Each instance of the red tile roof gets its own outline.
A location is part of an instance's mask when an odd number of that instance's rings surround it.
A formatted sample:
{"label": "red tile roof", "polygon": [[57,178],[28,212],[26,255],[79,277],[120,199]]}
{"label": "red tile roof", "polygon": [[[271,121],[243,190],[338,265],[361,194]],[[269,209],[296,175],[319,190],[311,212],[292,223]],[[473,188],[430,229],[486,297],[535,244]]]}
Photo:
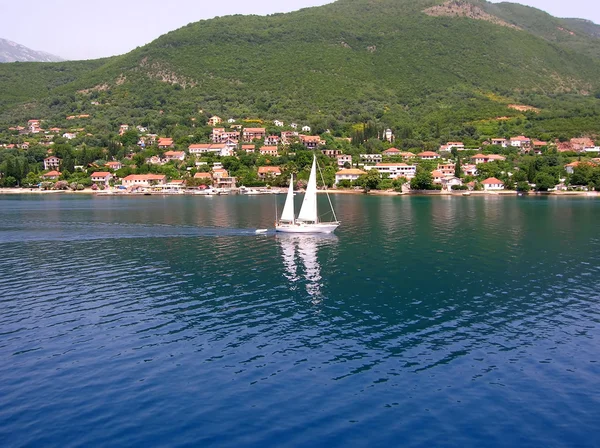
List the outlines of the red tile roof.
{"label": "red tile roof", "polygon": [[336,175],[362,175],[367,174],[366,172],[358,169],[345,169],[337,172]]}
{"label": "red tile roof", "polygon": [[487,185],[499,184],[504,185],[504,183],[498,179],[493,177],[491,178],[489,178],[483,181],[482,184]]}
{"label": "red tile roof", "polygon": [[279,167],[273,166],[263,166],[258,168],[258,174],[271,174],[269,173],[276,174],[281,174],[281,170]]}
{"label": "red tile roof", "polygon": [[159,138],[158,145],[161,146],[169,146],[173,145],[173,139],[171,138]]}

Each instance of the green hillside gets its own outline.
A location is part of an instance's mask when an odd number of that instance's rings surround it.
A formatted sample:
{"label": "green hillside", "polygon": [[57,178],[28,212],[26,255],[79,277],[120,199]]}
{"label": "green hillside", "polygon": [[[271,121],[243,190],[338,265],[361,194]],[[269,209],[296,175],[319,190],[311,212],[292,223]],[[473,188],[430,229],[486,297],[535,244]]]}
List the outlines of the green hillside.
{"label": "green hillside", "polygon": [[[343,134],[351,124],[375,119],[408,136],[418,134],[423,138],[436,138],[474,121],[502,116],[517,117],[519,113],[505,106],[518,101],[545,109],[530,125],[561,130],[560,124],[571,115],[579,120],[569,132],[598,131],[599,104],[592,94],[600,90],[600,41],[588,30],[594,27],[554,18],[538,10],[513,4],[492,4],[476,0],[451,2],[451,8],[478,8],[514,26],[502,26],[486,20],[425,14],[424,10],[445,2],[432,0],[341,0],[329,5],[265,17],[253,16],[229,16],[190,24],[124,56],[98,61],[51,64],[7,64],[0,67],[0,123],[9,124],[38,115],[59,126],[66,115],[77,113],[92,114],[92,124],[99,130],[113,130],[123,121],[151,126],[157,132],[171,132],[174,126],[189,125],[191,119],[212,115],[290,120],[310,123],[317,132],[332,129]],[[576,110],[586,110],[585,118],[578,117]]]}

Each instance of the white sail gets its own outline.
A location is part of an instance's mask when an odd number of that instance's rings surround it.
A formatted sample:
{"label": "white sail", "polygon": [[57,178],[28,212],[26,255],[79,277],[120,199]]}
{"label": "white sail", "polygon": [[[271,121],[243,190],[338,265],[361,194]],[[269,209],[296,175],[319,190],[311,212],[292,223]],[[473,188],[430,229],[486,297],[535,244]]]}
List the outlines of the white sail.
{"label": "white sail", "polygon": [[283,211],[281,216],[280,221],[285,222],[289,222],[293,223],[295,218],[294,202],[293,181],[293,174],[290,179],[290,183],[286,200]]}
{"label": "white sail", "polygon": [[307,187],[301,210],[298,217],[298,221],[305,222],[316,223],[318,222],[317,201],[317,190],[316,167],[316,156],[313,156],[313,162]]}

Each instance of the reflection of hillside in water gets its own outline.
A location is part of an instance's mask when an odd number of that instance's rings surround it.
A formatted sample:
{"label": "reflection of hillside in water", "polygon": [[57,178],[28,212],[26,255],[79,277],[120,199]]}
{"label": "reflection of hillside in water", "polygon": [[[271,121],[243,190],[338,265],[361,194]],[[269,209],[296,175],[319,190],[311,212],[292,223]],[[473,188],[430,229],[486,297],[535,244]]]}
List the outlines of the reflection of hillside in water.
{"label": "reflection of hillside in water", "polygon": [[284,273],[290,284],[290,289],[295,290],[297,286],[296,284],[304,279],[306,290],[313,303],[319,303],[322,299],[322,284],[321,267],[319,263],[318,256],[319,249],[338,243],[336,235],[305,235],[277,234],[277,239],[281,248],[282,257],[285,270]]}

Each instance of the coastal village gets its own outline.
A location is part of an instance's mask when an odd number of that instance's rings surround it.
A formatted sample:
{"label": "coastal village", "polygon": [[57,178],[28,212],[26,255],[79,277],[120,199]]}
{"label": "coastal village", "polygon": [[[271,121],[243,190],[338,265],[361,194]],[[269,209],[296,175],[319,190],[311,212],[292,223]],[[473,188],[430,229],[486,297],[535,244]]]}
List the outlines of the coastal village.
{"label": "coastal village", "polygon": [[[591,138],[574,138],[567,141],[542,141],[529,136],[494,137],[483,140],[478,147],[467,146],[461,141],[446,142],[428,150],[421,148],[398,149],[402,144],[391,129],[384,129],[377,137],[381,144],[381,150],[368,149],[363,145],[357,145],[348,137],[333,137],[329,131],[314,136],[310,126],[276,120],[266,123],[260,120],[225,120],[217,116],[210,117],[205,124],[211,128],[203,143],[176,142],[174,138],[151,133],[146,127],[132,124],[121,124],[110,147],[93,154],[92,160],[83,154],[88,152],[86,139],[94,136],[86,130],[85,122],[89,114],[66,116],[66,122],[76,122],[78,126],[45,128],[44,121],[36,118],[4,130],[5,141],[0,141],[0,151],[14,151],[28,154],[27,174],[18,178],[14,173],[23,168],[4,165],[0,179],[3,187],[45,191],[90,191],[106,193],[217,194],[239,193],[254,194],[276,192],[287,186],[291,173],[297,177],[299,190],[305,187],[307,154],[317,153],[324,174],[320,186],[340,191],[386,191],[396,193],[435,191],[443,193],[461,192],[552,191],[587,191],[595,188],[589,179],[576,175],[578,170],[587,170],[600,166],[600,146]],[[540,164],[535,160],[553,155],[553,179],[535,177],[517,164],[527,158],[529,164]]]}

